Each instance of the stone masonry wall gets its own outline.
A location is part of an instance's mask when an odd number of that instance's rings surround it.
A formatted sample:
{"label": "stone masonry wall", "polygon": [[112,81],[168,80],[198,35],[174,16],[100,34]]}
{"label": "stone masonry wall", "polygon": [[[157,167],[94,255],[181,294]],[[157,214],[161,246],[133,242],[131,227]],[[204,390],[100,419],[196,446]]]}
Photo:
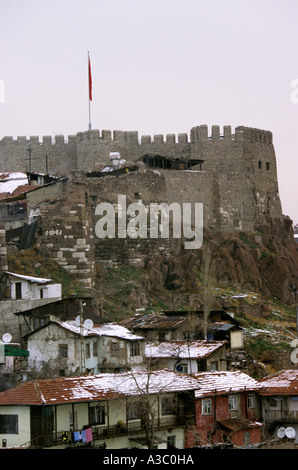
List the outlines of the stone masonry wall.
{"label": "stone masonry wall", "polygon": [[60,199],[52,202],[53,203],[46,202],[39,205],[40,213],[37,233],[36,236],[36,242],[44,254],[48,255],[81,281],[87,287],[93,287],[93,282],[95,265],[92,217],[88,193],[85,186],[74,178],[72,184],[68,184]]}
{"label": "stone masonry wall", "polygon": [[[38,244],[70,271],[84,278],[87,285],[91,282],[93,266],[91,252],[96,253],[96,257],[114,262],[121,257],[122,261],[143,263],[149,253],[154,256],[173,248],[173,241],[148,238],[140,240],[124,239],[102,240],[94,238],[94,228],[96,223],[95,206],[104,201],[112,203],[117,211],[117,198],[119,194],[127,195],[127,205],[140,199],[147,206],[153,202],[204,203],[204,225],[215,230],[221,229],[250,231],[270,218],[282,218],[282,211],[278,191],[276,161],[271,132],[239,126],[233,134],[230,126],[224,126],[223,131],[217,126],[212,126],[210,132],[205,124],[191,128],[190,134],[143,136],[139,139],[137,132],[97,130],[80,133],[70,137],[56,136],[54,141],[47,135],[41,141],[36,137],[14,139],[6,137],[0,141],[0,160],[3,171],[28,170],[29,147],[31,151],[31,170],[63,175],[72,173],[61,197],[48,204],[40,204],[42,222],[39,227]],[[139,170],[119,176],[108,175],[100,178],[87,177],[89,172],[97,168],[99,164],[110,164],[109,153],[117,150],[127,162],[138,162]],[[149,170],[141,161],[145,154],[188,160],[204,160],[202,171],[195,166],[190,170]]]}

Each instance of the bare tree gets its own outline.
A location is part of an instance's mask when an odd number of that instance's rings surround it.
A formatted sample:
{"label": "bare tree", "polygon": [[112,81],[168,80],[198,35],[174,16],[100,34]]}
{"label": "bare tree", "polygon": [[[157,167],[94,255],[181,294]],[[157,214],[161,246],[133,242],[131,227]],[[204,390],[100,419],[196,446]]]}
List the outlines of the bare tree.
{"label": "bare tree", "polygon": [[209,320],[210,313],[213,301],[212,284],[212,274],[213,270],[212,261],[212,257],[211,250],[208,244],[203,253],[203,290],[204,312],[203,328],[204,332],[204,339],[207,340],[207,332]]}

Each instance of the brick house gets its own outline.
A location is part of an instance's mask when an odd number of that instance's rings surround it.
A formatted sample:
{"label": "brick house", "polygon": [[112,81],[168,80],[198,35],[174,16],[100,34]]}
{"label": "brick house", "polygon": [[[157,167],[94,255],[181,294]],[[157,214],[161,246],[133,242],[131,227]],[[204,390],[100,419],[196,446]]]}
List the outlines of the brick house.
{"label": "brick house", "polygon": [[[298,370],[282,370],[272,375],[259,380],[262,385],[260,392],[262,399],[263,420],[268,434],[276,438],[281,439],[286,438],[286,428],[292,428],[291,433],[293,441],[297,444],[298,440]],[[280,433],[277,432],[281,429]]]}
{"label": "brick house", "polygon": [[199,389],[195,391],[196,403],[196,426],[189,432],[187,440],[187,447],[210,446],[220,446],[224,447],[230,445],[238,447],[246,447],[260,443],[262,426],[261,419],[261,400],[257,393],[261,387],[258,381],[255,380],[246,374],[240,371],[217,371],[215,372],[205,372],[194,374],[199,384]]}

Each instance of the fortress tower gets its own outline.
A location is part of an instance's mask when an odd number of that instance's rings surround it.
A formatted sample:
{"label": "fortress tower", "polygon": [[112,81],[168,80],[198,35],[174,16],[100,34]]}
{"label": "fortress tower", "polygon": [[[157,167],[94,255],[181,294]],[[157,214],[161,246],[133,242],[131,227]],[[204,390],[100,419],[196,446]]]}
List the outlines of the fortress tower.
{"label": "fortress tower", "polygon": [[275,154],[271,132],[242,126],[236,127],[234,134],[229,126],[224,126],[223,130],[214,125],[209,131],[205,124],[191,128],[190,133],[172,134],[139,137],[137,132],[95,130],[81,133],[66,138],[60,134],[54,138],[45,135],[40,141],[38,137],[19,137],[15,140],[11,137],[4,137],[0,142],[0,159],[2,171],[34,171],[64,176],[70,172],[78,170],[90,175],[101,164],[110,164],[110,152],[120,152],[121,158],[138,165],[139,171],[119,177],[116,183],[115,176],[97,179],[90,177],[89,184],[93,179],[93,201],[108,200],[116,203],[116,196],[121,188],[122,194],[130,195],[131,200],[140,196],[148,202],[152,199],[165,202],[202,202],[204,206],[204,222],[206,226],[219,229],[252,230],[268,218],[281,218],[282,211],[279,197]]}

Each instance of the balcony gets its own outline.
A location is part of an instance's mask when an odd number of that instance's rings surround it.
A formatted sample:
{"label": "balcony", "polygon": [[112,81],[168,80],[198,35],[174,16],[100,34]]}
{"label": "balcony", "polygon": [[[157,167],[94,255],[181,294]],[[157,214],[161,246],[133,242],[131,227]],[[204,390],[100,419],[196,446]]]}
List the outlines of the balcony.
{"label": "balcony", "polygon": [[298,424],[298,411],[296,410],[292,411],[290,410],[266,410],[265,413],[265,418],[266,422],[273,422],[277,421],[290,422],[297,422]]}
{"label": "balcony", "polygon": [[[126,423],[107,426],[92,426],[92,431],[94,439],[103,439],[126,435],[126,436],[144,433],[145,431],[145,424],[140,421],[142,420],[136,420]],[[156,431],[174,428],[187,426],[195,424],[195,415],[187,416],[173,416],[161,418],[154,421],[154,430]]]}
{"label": "balcony", "polygon": [[[111,425],[108,426],[104,425],[91,425],[93,438],[92,442],[85,444],[79,444],[90,447],[95,445],[95,441],[122,436],[131,436],[145,433],[145,424],[140,421],[142,420],[135,420],[127,423]],[[31,448],[44,448],[60,446],[64,444],[69,447],[72,443],[63,441],[63,431],[55,432],[48,434],[46,433],[35,438],[21,445],[20,447]],[[195,424],[195,415],[182,415],[178,416],[169,416],[157,419],[154,422],[154,431],[157,431],[186,426],[191,426]]]}

